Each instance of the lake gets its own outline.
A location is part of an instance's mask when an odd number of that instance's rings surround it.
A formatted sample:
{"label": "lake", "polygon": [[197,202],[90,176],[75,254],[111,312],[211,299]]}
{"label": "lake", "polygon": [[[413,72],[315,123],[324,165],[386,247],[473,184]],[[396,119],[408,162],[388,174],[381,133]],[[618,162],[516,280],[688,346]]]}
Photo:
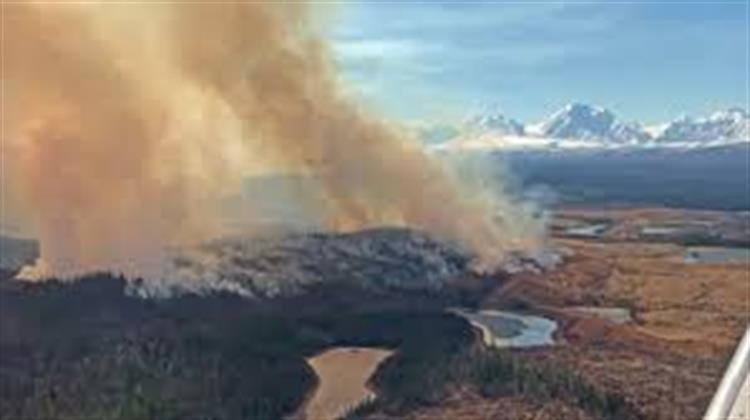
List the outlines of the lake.
{"label": "lake", "polygon": [[349,347],[339,347],[330,349],[306,360],[318,375],[319,382],[312,397],[303,407],[304,418],[308,420],[317,420],[336,419],[365,400],[376,396],[368,387],[367,383],[381,362],[392,354],[390,350],[375,348]]}

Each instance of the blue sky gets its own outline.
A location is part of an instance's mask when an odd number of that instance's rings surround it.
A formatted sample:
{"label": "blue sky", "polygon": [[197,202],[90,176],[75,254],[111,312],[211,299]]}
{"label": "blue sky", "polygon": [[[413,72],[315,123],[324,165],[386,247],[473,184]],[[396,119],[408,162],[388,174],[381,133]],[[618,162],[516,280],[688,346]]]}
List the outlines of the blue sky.
{"label": "blue sky", "polygon": [[619,2],[589,1],[585,2],[435,3],[361,2],[341,6],[328,33],[346,86],[388,116],[408,121],[415,120],[430,121],[459,119],[480,105],[494,104],[511,117],[533,122],[571,101],[587,102],[612,108],[624,119],[655,123],[674,118],[682,114],[700,115],[721,107],[746,106],[748,41],[747,36],[747,3],[742,0],[730,2]]}

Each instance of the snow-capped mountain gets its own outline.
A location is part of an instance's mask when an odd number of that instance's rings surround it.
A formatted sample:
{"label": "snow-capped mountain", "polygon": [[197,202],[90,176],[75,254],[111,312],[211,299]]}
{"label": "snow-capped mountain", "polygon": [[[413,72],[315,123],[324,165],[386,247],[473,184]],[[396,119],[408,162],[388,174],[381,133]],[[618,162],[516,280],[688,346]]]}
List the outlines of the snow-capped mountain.
{"label": "snow-capped mountain", "polygon": [[541,137],[564,139],[595,140],[620,143],[635,142],[642,142],[650,139],[650,136],[639,123],[624,123],[619,121],[612,112],[606,109],[585,104],[573,103],[566,106],[538,125],[538,132]]}
{"label": "snow-capped mountain", "polygon": [[540,149],[655,148],[689,148],[712,147],[748,142],[748,114],[744,109],[736,108],[716,112],[706,118],[691,118],[685,117],[653,127],[644,127],[640,122],[623,122],[611,111],[601,107],[580,103],[571,103],[536,124],[525,125],[493,109],[473,114],[456,127],[454,136],[438,145],[438,149]]}
{"label": "snow-capped mountain", "polygon": [[719,140],[730,141],[740,141],[748,138],[748,115],[745,110],[738,108],[731,108],[724,111],[718,111],[706,118],[698,118],[682,117],[664,125],[656,140],[663,142],[711,142]]}
{"label": "snow-capped mountain", "polygon": [[478,114],[471,116],[464,121],[464,125],[465,129],[471,132],[480,133],[484,134],[490,132],[495,134],[506,135],[523,136],[525,133],[524,125],[521,123],[500,113],[488,113],[486,114]]}

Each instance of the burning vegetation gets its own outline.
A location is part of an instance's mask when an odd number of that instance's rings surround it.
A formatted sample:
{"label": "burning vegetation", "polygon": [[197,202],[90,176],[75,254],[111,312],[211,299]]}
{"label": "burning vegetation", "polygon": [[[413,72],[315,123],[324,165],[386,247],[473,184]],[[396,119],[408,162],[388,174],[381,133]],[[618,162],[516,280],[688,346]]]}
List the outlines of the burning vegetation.
{"label": "burning vegetation", "polygon": [[40,241],[40,259],[20,273],[24,278],[75,277],[91,271],[111,271],[154,280],[169,276],[173,267],[170,250],[228,233],[220,216],[223,199],[238,194],[247,175],[277,171],[312,175],[322,196],[320,205],[306,211],[318,213],[329,231],[340,232],[385,225],[413,227],[458,244],[475,255],[479,267],[490,267],[502,262],[510,252],[533,250],[539,243],[539,225],[505,197],[466,185],[409,139],[406,132],[371,115],[342,93],[327,45],[318,34],[320,24],[307,5],[268,3],[77,3],[22,2],[5,5],[3,51],[5,60],[3,116],[5,149],[10,198],[29,215],[27,222]]}

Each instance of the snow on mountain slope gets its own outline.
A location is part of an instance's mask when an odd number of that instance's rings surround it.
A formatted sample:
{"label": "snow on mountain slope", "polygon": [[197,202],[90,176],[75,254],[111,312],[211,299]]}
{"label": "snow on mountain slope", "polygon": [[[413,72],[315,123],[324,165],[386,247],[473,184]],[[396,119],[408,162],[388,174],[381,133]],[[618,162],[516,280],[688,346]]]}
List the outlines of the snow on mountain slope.
{"label": "snow on mountain slope", "polygon": [[647,141],[651,136],[637,123],[624,123],[619,121],[612,112],[606,109],[578,103],[574,103],[565,106],[539,125],[540,136],[545,137],[567,139],[599,140],[607,142],[615,142],[619,143]]}
{"label": "snow on mountain slope", "polygon": [[722,140],[736,142],[748,139],[748,115],[745,110],[738,108],[731,108],[723,111],[718,111],[706,118],[698,118],[682,117],[665,125],[656,141],[665,142],[698,142]]}
{"label": "snow on mountain slope", "polygon": [[495,134],[506,135],[523,136],[525,132],[524,125],[513,119],[507,117],[499,113],[493,113],[489,114],[479,114],[469,117],[464,123],[466,130],[482,133],[486,133],[490,132]]}
{"label": "snow on mountain slope", "polygon": [[462,126],[456,128],[456,135],[451,139],[432,148],[440,150],[545,149],[568,149],[675,148],[690,149],[728,145],[748,141],[748,114],[744,109],[736,108],[716,112],[707,118],[681,118],[671,122],[646,128],[638,122],[621,122],[613,112],[603,108],[580,103],[572,103],[564,107],[539,123],[525,125],[494,110],[475,114],[465,120]]}

